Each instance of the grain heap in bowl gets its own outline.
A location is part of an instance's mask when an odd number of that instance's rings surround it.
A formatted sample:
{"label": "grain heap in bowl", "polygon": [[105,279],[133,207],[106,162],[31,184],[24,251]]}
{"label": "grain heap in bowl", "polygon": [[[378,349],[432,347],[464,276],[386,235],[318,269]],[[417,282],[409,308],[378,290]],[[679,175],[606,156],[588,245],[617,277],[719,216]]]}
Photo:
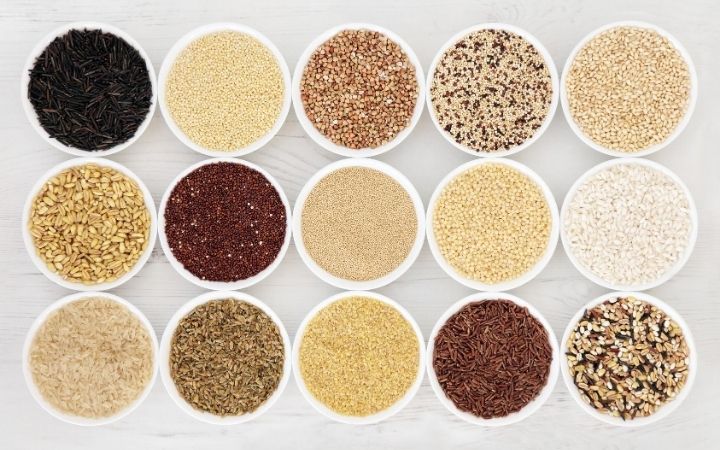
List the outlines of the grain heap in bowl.
{"label": "grain heap in bowl", "polygon": [[490,153],[511,150],[532,138],[543,124],[548,116],[553,98],[553,87],[551,72],[542,54],[525,38],[510,31],[498,29],[481,29],[467,34],[447,49],[440,58],[432,74],[430,89],[431,108],[438,126],[455,142],[463,147],[479,153]]}
{"label": "grain heap in bowl", "polygon": [[86,285],[93,285],[115,281],[131,271],[146,250],[150,237],[152,219],[149,209],[154,205],[147,205],[142,190],[133,179],[113,167],[89,163],[67,168],[49,178],[42,186],[31,202],[27,226],[37,255],[50,271],[55,273],[68,282]]}
{"label": "grain heap in bowl", "polygon": [[165,84],[165,105],[171,118],[180,130],[190,141],[202,148],[213,151],[230,152],[245,148],[260,140],[271,131],[281,116],[286,88],[283,73],[279,62],[271,50],[257,38],[242,32],[227,30],[207,34],[196,39],[180,52],[169,70]]}
{"label": "grain heap in bowl", "polygon": [[455,176],[440,192],[435,203],[432,218],[433,234],[441,256],[454,271],[464,278],[488,285],[493,285],[515,280],[533,269],[545,253],[550,239],[552,224],[551,208],[540,186],[527,175],[515,168],[503,163],[487,163],[474,166]]}
{"label": "grain heap in bowl", "polygon": [[419,88],[415,66],[400,45],[381,32],[364,29],[343,30],[320,45],[311,55],[303,71],[300,83],[300,94],[304,111],[309,121],[317,131],[334,144],[355,150],[378,148],[393,140],[401,132],[410,125],[419,95]]}
{"label": "grain heap in bowl", "polygon": [[414,244],[418,231],[417,213],[411,197],[402,185],[390,176],[378,170],[366,167],[345,167],[334,171],[323,178],[313,187],[302,208],[301,225],[302,242],[311,259],[326,272],[342,280],[361,281],[376,280],[393,272],[406,260]]}
{"label": "grain heap in bowl", "polygon": [[541,322],[530,313],[528,309],[509,300],[492,299],[468,303],[463,306],[444,323],[435,336],[432,359],[432,369],[443,392],[458,410],[486,419],[505,417],[519,411],[537,398],[548,382],[553,353],[548,334]]}
{"label": "grain heap in bowl", "polygon": [[595,306],[586,310],[571,332],[566,343],[566,361],[570,376],[583,401],[601,413],[620,418],[625,421],[653,415],[679,395],[689,377],[690,351],[682,329],[669,315],[657,306],[633,296],[611,297]]}
{"label": "grain heap in bowl", "polygon": [[395,307],[371,297],[349,296],[331,303],[322,309],[309,321],[304,329],[299,346],[299,372],[302,382],[312,396],[329,410],[342,416],[364,417],[374,415],[390,408],[404,397],[414,384],[417,377],[420,363],[420,343],[412,326]]}
{"label": "grain heap in bowl", "polygon": [[146,327],[127,307],[109,298],[97,297],[86,297],[67,303],[50,314],[34,335],[28,354],[28,365],[32,380],[40,395],[52,408],[64,414],[90,419],[101,419],[117,415],[135,403],[151,381],[154,373],[154,361],[153,338]]}
{"label": "grain heap in bowl", "polygon": [[571,118],[586,137],[599,146],[615,151],[629,154],[642,151],[663,143],[673,134],[687,113],[691,99],[692,81],[688,63],[673,42],[654,29],[634,26],[618,26],[602,32],[591,38],[577,53],[571,63],[564,80],[568,106]]}
{"label": "grain heap in bowl", "polygon": [[604,285],[617,288],[636,287],[646,288],[658,284],[678,269],[691,250],[691,237],[694,225],[692,215],[691,201],[685,189],[672,177],[653,165],[642,164],[638,161],[607,165],[583,179],[574,193],[567,199],[563,209],[563,222],[564,242],[568,252],[578,265]]}
{"label": "grain heap in bowl", "polygon": [[288,219],[280,193],[264,174],[244,164],[224,161],[201,165],[183,177],[173,188],[166,202],[164,212],[164,229],[168,246],[174,257],[189,273],[203,281],[222,282],[234,282],[250,278],[262,272],[272,264],[278,256],[284,244]]}
{"label": "grain heap in bowl", "polygon": [[278,388],[284,371],[285,349],[279,327],[268,314],[253,304],[238,299],[218,299],[199,305],[181,319],[176,328],[172,337],[169,360],[171,378],[181,397],[195,409],[219,416],[237,416],[253,412],[266,402]]}
{"label": "grain heap in bowl", "polygon": [[51,138],[68,147],[86,151],[97,151],[108,150],[133,138],[150,112],[153,101],[153,87],[147,63],[137,49],[120,37],[97,29],[72,29],[54,39],[37,57],[29,73],[28,98],[36,114],[38,122]]}

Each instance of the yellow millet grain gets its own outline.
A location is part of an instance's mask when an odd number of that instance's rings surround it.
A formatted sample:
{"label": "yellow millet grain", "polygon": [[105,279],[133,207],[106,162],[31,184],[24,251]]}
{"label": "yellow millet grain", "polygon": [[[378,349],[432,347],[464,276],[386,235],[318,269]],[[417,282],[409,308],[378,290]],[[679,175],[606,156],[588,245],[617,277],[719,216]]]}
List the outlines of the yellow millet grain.
{"label": "yellow millet grain", "polygon": [[396,180],[380,171],[362,167],[349,167],[334,171],[321,180],[309,194],[303,208],[301,222],[303,243],[310,257],[322,268],[331,274],[342,279],[357,281],[375,280],[392,272],[407,258],[415,241],[418,227],[416,211],[408,193]]}
{"label": "yellow millet grain", "polygon": [[540,187],[526,175],[515,169],[504,164],[488,163],[470,169],[455,177],[442,191],[434,208],[432,226],[438,247],[447,263],[464,277],[487,284],[495,284],[513,280],[527,272],[536,264],[545,251],[549,240],[552,220],[549,206]]}
{"label": "yellow millet grain", "polygon": [[351,416],[368,416],[387,409],[403,397],[415,381],[419,364],[420,343],[411,325],[395,308],[381,301],[366,297],[347,297],[331,304],[320,311],[308,324],[303,334],[299,352],[299,368],[305,386],[318,401],[339,414]]}
{"label": "yellow millet grain", "polygon": [[253,37],[243,33],[231,31],[224,31],[206,35],[193,42],[180,53],[169,72],[166,83],[166,103],[171,116],[179,128],[195,143],[205,148],[220,151],[232,151],[246,147],[260,139],[272,129],[281,112],[285,89],[282,72],[277,60],[270,49]]}
{"label": "yellow millet grain", "polygon": [[86,164],[69,168],[49,179],[43,186],[32,202],[28,226],[37,254],[50,270],[70,282],[91,285],[113,281],[123,276],[132,269],[145,251],[150,237],[151,217],[142,192],[136,182],[114,168],[92,164]]}
{"label": "yellow millet grain", "polygon": [[597,144],[622,152],[637,152],[663,142],[672,134],[686,113],[690,97],[691,83],[688,65],[671,41],[653,30],[635,27],[617,27],[601,33],[590,40],[577,54],[572,63],[566,79],[567,97],[572,117],[584,134]]}

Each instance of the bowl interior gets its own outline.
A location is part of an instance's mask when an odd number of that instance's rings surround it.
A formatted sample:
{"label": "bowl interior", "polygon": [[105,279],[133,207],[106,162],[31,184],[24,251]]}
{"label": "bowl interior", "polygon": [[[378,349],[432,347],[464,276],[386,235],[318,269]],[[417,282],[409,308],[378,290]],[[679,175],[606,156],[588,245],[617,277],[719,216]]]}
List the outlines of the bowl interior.
{"label": "bowl interior", "polygon": [[[158,349],[157,337],[151,324],[142,312],[129,302],[113,294],[102,292],[79,292],[62,298],[56,301],[40,313],[31,326],[28,332],[24,343],[22,361],[24,378],[27,386],[32,396],[43,409],[56,418],[67,423],[83,426],[95,426],[108,424],[116,421],[126,416],[136,409],[146,399],[154,384],[158,369]],[[90,418],[72,415],[59,410],[46,401],[33,381],[29,358],[32,343],[36,334],[52,313],[72,302],[89,297],[99,297],[112,300],[127,308],[143,325],[151,338],[152,351],[154,358],[151,378],[137,399],[125,408],[114,415],[100,418]]]}
{"label": "bowl interior", "polygon": [[650,416],[637,418],[629,421],[600,412],[585,402],[582,398],[569,371],[566,358],[564,356],[560,369],[564,383],[571,396],[584,411],[593,417],[607,424],[624,427],[636,427],[651,424],[665,417],[677,409],[688,395],[694,382],[697,369],[697,350],[690,330],[683,318],[670,306],[657,298],[641,292],[612,292],[596,298],[588,303],[573,316],[563,334],[560,345],[563,355],[567,348],[567,343],[575,327],[586,311],[612,298],[633,296],[657,307],[678,324],[682,330],[690,352],[690,361],[687,379],[685,385],[675,398],[660,408],[657,412]]}
{"label": "bowl interior", "polygon": [[[66,153],[80,157],[100,157],[114,154],[130,146],[145,132],[151,121],[155,111],[158,95],[157,78],[151,60],[145,51],[135,39],[123,30],[108,24],[96,22],[74,22],[55,29],[42,38],[29,54],[22,72],[20,89],[21,93],[21,100],[25,114],[34,130],[50,145]],[[153,91],[151,105],[145,118],[133,137],[124,142],[106,150],[90,151],[83,150],[68,146],[53,138],[49,134],[42,126],[33,107],[28,98],[28,88],[30,80],[29,73],[38,57],[54,39],[74,29],[80,29],[99,30],[116,35],[124,40],[138,51],[146,64]]]}
{"label": "bowl interior", "polygon": [[[452,37],[439,49],[432,62],[428,71],[425,96],[428,111],[434,125],[441,135],[454,147],[474,156],[489,157],[502,157],[515,154],[529,147],[543,135],[554,117],[559,101],[559,79],[556,66],[549,52],[535,36],[523,29],[512,25],[501,23],[486,23],[467,28],[459,32]],[[552,94],[550,106],[547,114],[542,124],[531,137],[521,144],[506,150],[493,152],[477,151],[454,140],[441,126],[435,113],[430,92],[433,84],[433,79],[436,68],[445,52],[466,36],[474,32],[487,29],[496,30],[504,30],[519,35],[533,46],[543,58],[550,74],[552,87]]]}
{"label": "bowl interior", "polygon": [[[295,336],[292,353],[294,378],[298,387],[306,401],[317,411],[328,418],[341,423],[357,425],[374,424],[382,421],[394,415],[404,408],[412,399],[420,388],[424,372],[425,362],[425,351],[422,333],[417,323],[407,310],[396,302],[382,295],[373,292],[361,291],[348,291],[331,296],[312,309],[302,321]],[[350,416],[337,413],[316,399],[306,386],[300,370],[300,348],[307,325],[319,312],[331,304],[342,299],[355,296],[368,297],[383,302],[398,311],[414,330],[418,341],[418,366],[415,380],[404,396],[389,408],[374,414],[366,416]]]}
{"label": "bowl interior", "polygon": [[[425,85],[425,79],[422,67],[419,60],[410,46],[401,38],[390,30],[368,23],[348,23],[331,28],[313,40],[300,57],[293,74],[292,87],[293,106],[298,120],[306,133],[320,146],[336,154],[346,157],[374,157],[390,150],[402,142],[412,131],[419,120],[424,107]],[[317,130],[307,117],[301,95],[301,89],[300,85],[304,69],[315,50],[325,42],[340,32],[347,30],[369,30],[378,32],[383,34],[399,45],[415,68],[418,87],[418,93],[415,108],[410,122],[406,128],[396,135],[394,139],[377,148],[352,149],[334,143]]]}
{"label": "bowl interior", "polygon": [[[150,257],[154,246],[157,233],[157,218],[154,201],[149,191],[140,178],[124,166],[111,160],[87,157],[68,160],[55,166],[38,179],[27,197],[23,211],[22,224],[23,240],[28,254],[38,270],[55,283],[65,288],[80,291],[101,291],[111,289],[121,285],[138,273]],[[46,264],[38,255],[28,227],[33,201],[46,182],[54,176],[72,167],[81,166],[87,164],[110,167],[115,169],[134,181],[142,192],[150,218],[150,226],[147,247],[130,271],[113,281],[93,284],[86,284],[70,282],[48,268]]]}
{"label": "bowl interior", "polygon": [[[199,153],[212,157],[237,157],[246,155],[259,149],[268,143],[278,132],[284,123],[290,108],[291,100],[291,80],[289,68],[281,52],[267,37],[255,29],[235,23],[224,22],[208,24],[194,29],[183,36],[174,44],[164,59],[158,76],[160,110],[165,122],[175,136],[186,146]],[[235,150],[227,151],[208,149],[192,141],[176,123],[168,108],[165,94],[167,78],[177,58],[188,46],[201,37],[223,31],[229,31],[236,32],[251,36],[259,41],[272,52],[282,73],[284,87],[283,102],[280,113],[271,129],[261,138],[246,146]]]}
{"label": "bowl interior", "polygon": [[[539,175],[526,166],[511,159],[486,158],[476,160],[463,164],[452,171],[441,181],[431,197],[427,212],[427,224],[426,228],[429,247],[436,261],[446,273],[461,284],[474,289],[484,291],[504,291],[513,289],[523,285],[535,278],[545,267],[552,257],[557,244],[560,229],[558,208],[551,190]],[[467,278],[455,270],[445,259],[437,243],[433,228],[434,212],[440,196],[449,183],[463,173],[484,164],[503,164],[517,170],[531,179],[542,191],[550,211],[551,219],[551,228],[546,248],[542,256],[532,268],[517,278],[496,284],[488,284]]]}
{"label": "bowl interior", "polygon": [[[417,258],[422,248],[425,232],[425,215],[424,208],[421,198],[412,184],[403,174],[388,164],[372,159],[345,159],[327,165],[314,174],[299,193],[295,205],[292,225],[295,245],[303,261],[314,274],[325,282],[342,289],[351,290],[370,290],[384,286],[394,281],[407,271]],[[402,263],[391,272],[377,279],[364,281],[347,280],[333,275],[324,269],[312,259],[304,244],[302,229],[302,214],[305,202],[317,184],[328,175],[340,169],[349,167],[364,167],[376,170],[391,177],[403,187],[412,200],[416,213],[417,225],[416,236],[410,251]]]}
{"label": "bowl interior", "polygon": [[[550,325],[541,313],[530,304],[511,294],[498,292],[475,293],[462,299],[446,310],[436,323],[428,340],[427,353],[427,371],[430,384],[437,397],[446,409],[467,422],[474,424],[494,427],[516,423],[528,417],[538,410],[549,398],[557,382],[560,363],[560,354],[557,339]],[[552,360],[547,381],[538,396],[520,410],[507,416],[488,419],[483,418],[461,410],[447,397],[439,383],[433,366],[434,344],[439,331],[448,319],[469,303],[495,299],[510,300],[519,306],[524,307],[540,322],[546,331],[552,350]]]}

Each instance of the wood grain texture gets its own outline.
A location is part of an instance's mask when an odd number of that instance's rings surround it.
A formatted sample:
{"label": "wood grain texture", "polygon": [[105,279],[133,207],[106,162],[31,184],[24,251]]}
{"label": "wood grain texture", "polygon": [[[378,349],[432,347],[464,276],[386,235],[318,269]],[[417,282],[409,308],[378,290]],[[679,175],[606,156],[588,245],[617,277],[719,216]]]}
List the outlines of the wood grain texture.
{"label": "wood grain texture", "polygon": [[[717,45],[720,40],[720,4],[712,0],[658,1],[569,1],[370,0],[341,2],[328,0],[229,2],[221,0],[192,1],[94,0],[53,1],[3,0],[0,6],[0,260],[2,298],[0,302],[0,448],[9,449],[232,448],[397,448],[623,448],[709,448],[720,440],[720,384],[716,381],[720,366],[720,205],[719,90],[716,78],[720,70]],[[88,429],[69,426],[52,418],[33,402],[21,376],[20,355],[25,333],[38,313],[53,301],[69,293],[48,281],[34,268],[22,244],[19,216],[28,191],[39,175],[68,156],[47,146],[32,130],[21,109],[18,78],[28,53],[44,34],[63,23],[80,20],[101,20],[125,29],[143,45],[157,69],[174,41],[196,26],[215,21],[234,21],[257,28],[274,41],[293,68],[302,50],[318,34],[331,26],[350,21],[370,21],[394,30],[412,46],[426,69],[438,48],[458,30],[480,22],[507,22],[527,29],[545,44],[560,69],[576,41],[603,23],[624,19],[646,20],[666,28],[682,41],[696,62],[700,85],[700,98],[692,121],[678,140],[651,158],[668,166],[687,182],[697,201],[701,224],[697,247],[687,266],[670,282],[650,292],[672,304],[687,320],[697,341],[700,363],[696,384],[685,404],[668,418],[648,428],[629,430],[604,425],[579,410],[560,381],[552,397],[539,412],[520,424],[498,429],[477,428],[455,418],[440,405],[426,382],[406,410],[380,425],[355,427],[333,423],[316,413],[302,398],[292,381],[282,398],[266,415],[249,424],[220,428],[200,423],[182,413],[165,393],[159,379],[145,404],[125,419],[105,427]],[[586,147],[573,135],[559,111],[549,129],[537,143],[514,158],[529,165],[548,182],[559,204],[577,176],[606,158]],[[454,167],[472,158],[446,144],[425,113],[413,134],[396,149],[379,158],[406,173],[426,203],[439,180]],[[408,273],[380,292],[402,303],[416,318],[426,336],[445,308],[471,291],[444,275],[426,248]],[[553,260],[537,279],[514,292],[539,307],[560,336],[571,316],[587,301],[604,292],[575,271],[559,246]],[[320,167],[339,158],[311,143],[292,113],[278,135],[268,146],[246,158],[276,175],[293,203],[304,182]],[[128,166],[144,180],[158,202],[168,183],[185,167],[204,158],[176,141],[158,113],[144,136],[132,147],[111,158]],[[292,247],[279,269],[261,284],[246,291],[266,301],[280,315],[292,336],[309,308],[337,291],[314,277]],[[174,273],[157,244],[149,263],[134,279],[114,291],[144,310],[159,335],[175,309],[202,291]]]}

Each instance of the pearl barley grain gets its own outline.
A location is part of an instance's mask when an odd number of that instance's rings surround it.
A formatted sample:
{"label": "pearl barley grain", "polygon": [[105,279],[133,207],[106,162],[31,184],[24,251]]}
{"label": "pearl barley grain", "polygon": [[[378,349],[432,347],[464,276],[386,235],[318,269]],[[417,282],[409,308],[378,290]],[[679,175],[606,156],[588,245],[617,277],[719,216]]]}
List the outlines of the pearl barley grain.
{"label": "pearl barley grain", "polygon": [[197,145],[214,151],[233,151],[246,147],[262,138],[271,130],[280,116],[286,88],[280,66],[272,51],[256,38],[243,33],[232,31],[224,31],[206,35],[196,40],[181,52],[170,69],[166,83],[166,103],[172,119],[187,137]]}
{"label": "pearl barley grain", "polygon": [[641,151],[662,143],[674,132],[686,113],[690,100],[691,82],[688,64],[671,41],[654,30],[638,27],[622,26],[605,31],[594,37],[580,49],[572,62],[565,81],[566,92],[572,118],[584,134],[596,144],[617,151],[631,153]]}
{"label": "pearl barley grain", "polygon": [[545,252],[549,241],[552,222],[550,207],[540,187],[526,175],[516,169],[502,163],[486,163],[471,168],[458,175],[447,184],[438,197],[433,214],[432,225],[437,246],[446,262],[463,277],[486,284],[496,284],[516,279],[532,269]]}

